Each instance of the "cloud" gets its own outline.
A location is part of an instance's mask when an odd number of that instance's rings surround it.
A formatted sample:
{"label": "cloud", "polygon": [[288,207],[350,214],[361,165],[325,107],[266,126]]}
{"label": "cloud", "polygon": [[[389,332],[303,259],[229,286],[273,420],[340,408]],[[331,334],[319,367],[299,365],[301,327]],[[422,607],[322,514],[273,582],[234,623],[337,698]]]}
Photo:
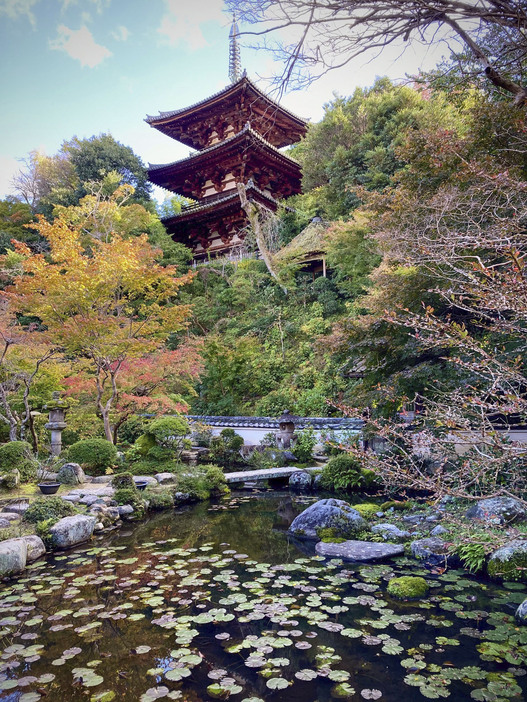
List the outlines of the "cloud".
{"label": "cloud", "polygon": [[105,47],[96,43],[91,33],[84,24],[79,30],[73,30],[64,25],[60,25],[58,28],[59,37],[54,40],[50,40],[49,45],[51,49],[61,50],[66,52],[71,57],[79,61],[83,67],[86,66],[93,68],[99,64],[106,58],[112,56],[112,52]]}
{"label": "cloud", "polygon": [[207,42],[200,27],[203,23],[212,21],[221,24],[225,23],[226,18],[222,11],[223,5],[223,0],[195,0],[191,2],[182,3],[181,0],[165,0],[166,12],[162,18],[158,32],[170,45],[177,45],[184,42],[193,50],[206,46]]}
{"label": "cloud", "polygon": [[103,61],[109,56],[112,56],[112,52],[104,46],[96,43],[90,30],[84,25],[79,29],[71,29],[62,24],[57,28],[59,35],[56,39],[50,40],[49,45],[50,49],[56,49],[60,51],[65,51],[72,58],[80,62],[82,67],[87,66],[93,68]]}
{"label": "cloud", "polygon": [[5,15],[9,18],[15,20],[22,16],[26,16],[33,27],[36,28],[36,20],[34,15],[30,9],[40,1],[38,0],[0,0],[0,16]]}
{"label": "cloud", "polygon": [[130,35],[130,32],[125,26],[121,25],[119,26],[118,26],[116,30],[111,33],[113,38],[117,40],[118,41],[126,41]]}
{"label": "cloud", "polygon": [[[102,13],[104,6],[110,4],[111,0],[91,0],[92,3],[95,4],[98,13]],[[78,4],[78,0],[61,0],[62,4],[62,12],[65,12],[70,6]]]}

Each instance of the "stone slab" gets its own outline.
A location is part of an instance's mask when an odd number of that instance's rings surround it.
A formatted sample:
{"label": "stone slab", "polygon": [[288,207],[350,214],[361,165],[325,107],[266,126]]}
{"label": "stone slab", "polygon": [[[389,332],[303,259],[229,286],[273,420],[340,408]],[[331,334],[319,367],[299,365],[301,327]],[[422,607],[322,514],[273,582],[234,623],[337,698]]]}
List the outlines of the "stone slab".
{"label": "stone slab", "polygon": [[318,555],[330,558],[339,558],[350,561],[359,562],[367,562],[383,560],[404,554],[404,545],[400,544],[386,544],[351,540],[340,543],[328,543],[320,542],[316,544],[316,551]]}

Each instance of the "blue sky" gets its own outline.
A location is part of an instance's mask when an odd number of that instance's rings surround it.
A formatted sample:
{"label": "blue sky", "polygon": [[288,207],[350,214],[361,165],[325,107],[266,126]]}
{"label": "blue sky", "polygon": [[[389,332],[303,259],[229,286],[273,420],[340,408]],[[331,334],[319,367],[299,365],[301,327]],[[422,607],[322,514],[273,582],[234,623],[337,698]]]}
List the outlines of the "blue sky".
{"label": "blue sky", "polygon": [[[0,198],[11,192],[10,181],[23,159],[34,148],[51,155],[59,149],[61,143],[75,135],[84,138],[108,131],[119,141],[130,146],[147,163],[167,162],[187,156],[190,150],[150,128],[143,120],[146,115],[182,107],[199,101],[228,84],[228,36],[231,18],[223,9],[223,0],[0,0],[0,86],[3,108],[0,112]],[[419,46],[409,50],[401,60],[395,51],[367,64],[361,59],[338,72],[331,73],[307,90],[290,93],[283,98],[283,105],[302,116],[316,122],[323,114],[323,104],[331,99],[334,91],[342,95],[350,95],[356,86],[370,86],[378,74],[399,79],[423,66],[432,67],[445,49],[431,51]],[[268,53],[242,48],[242,62],[251,77],[265,90],[265,84],[256,77],[270,75],[277,69]]]}

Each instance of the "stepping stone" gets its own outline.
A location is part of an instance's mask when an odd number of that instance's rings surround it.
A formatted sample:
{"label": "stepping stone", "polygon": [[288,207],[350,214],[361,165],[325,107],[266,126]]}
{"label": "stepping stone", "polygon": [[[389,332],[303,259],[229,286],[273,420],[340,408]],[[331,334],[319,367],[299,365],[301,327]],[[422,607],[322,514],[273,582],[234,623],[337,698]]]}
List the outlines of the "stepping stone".
{"label": "stepping stone", "polygon": [[340,543],[328,543],[320,542],[316,544],[316,551],[318,555],[330,558],[339,558],[346,560],[360,562],[368,562],[381,560],[404,554],[404,545],[400,544],[384,544],[371,542],[357,541],[350,540]]}

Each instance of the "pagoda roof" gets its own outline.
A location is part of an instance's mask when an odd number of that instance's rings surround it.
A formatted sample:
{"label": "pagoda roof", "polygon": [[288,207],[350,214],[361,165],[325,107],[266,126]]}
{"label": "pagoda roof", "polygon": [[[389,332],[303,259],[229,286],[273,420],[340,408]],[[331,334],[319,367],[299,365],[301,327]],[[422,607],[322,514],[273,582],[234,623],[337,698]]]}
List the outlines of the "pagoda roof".
{"label": "pagoda roof", "polygon": [[210,170],[212,166],[225,163],[228,158],[235,158],[241,162],[244,156],[250,151],[253,156],[260,158],[267,165],[272,164],[277,171],[298,182],[298,186],[294,189],[300,192],[301,169],[298,162],[280,151],[267,141],[247,123],[243,129],[238,133],[187,157],[167,164],[149,164],[149,180],[157,185],[173,192],[178,192],[194,197],[186,182],[189,174],[196,173],[201,167]]}
{"label": "pagoda roof", "polygon": [[307,121],[283,107],[257,88],[255,84],[244,74],[236,83],[227,86],[213,95],[190,106],[172,111],[164,111],[155,116],[148,115],[145,120],[149,125],[187,145],[197,149],[203,148],[206,144],[206,139],[202,133],[197,133],[188,129],[189,125],[199,122],[206,123],[225,113],[226,106],[230,103],[234,104],[244,94],[249,96],[252,116],[254,121],[272,122],[280,122],[289,133],[289,137],[285,138],[284,131],[273,133],[266,129],[270,141],[274,146],[282,147],[299,141],[306,131],[307,127]]}
{"label": "pagoda roof", "polygon": [[[241,203],[237,189],[221,196],[213,196],[191,205],[182,208],[180,212],[172,216],[161,220],[170,232],[175,226],[198,219],[201,221],[206,220],[210,216],[215,217],[237,208],[241,209]],[[254,200],[274,211],[278,208],[278,202],[272,197],[253,184],[248,184],[246,187],[247,196],[249,200]]]}

